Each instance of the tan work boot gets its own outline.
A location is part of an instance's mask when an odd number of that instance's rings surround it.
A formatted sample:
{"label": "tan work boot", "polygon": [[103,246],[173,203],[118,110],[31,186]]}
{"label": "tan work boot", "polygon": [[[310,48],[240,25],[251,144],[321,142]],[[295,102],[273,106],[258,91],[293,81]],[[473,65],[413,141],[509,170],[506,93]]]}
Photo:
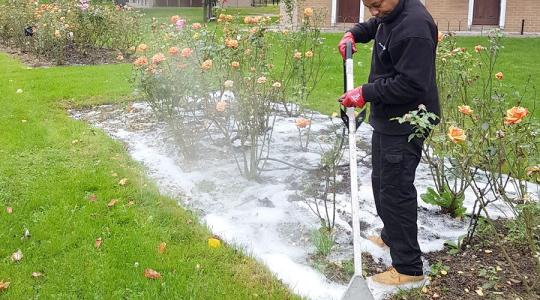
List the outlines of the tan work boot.
{"label": "tan work boot", "polygon": [[377,236],[369,236],[366,238],[377,246],[381,248],[389,248],[389,246],[385,244],[381,237]]}
{"label": "tan work boot", "polygon": [[380,284],[391,285],[398,285],[410,283],[419,283],[423,281],[424,277],[423,275],[419,276],[413,276],[401,274],[395,270],[392,266],[388,271],[374,275],[372,278],[373,281]]}

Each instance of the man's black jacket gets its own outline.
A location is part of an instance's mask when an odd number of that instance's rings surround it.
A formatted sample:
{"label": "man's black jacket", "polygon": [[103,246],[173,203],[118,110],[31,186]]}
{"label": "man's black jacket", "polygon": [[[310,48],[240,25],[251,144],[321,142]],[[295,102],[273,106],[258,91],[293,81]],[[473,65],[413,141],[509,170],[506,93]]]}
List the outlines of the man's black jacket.
{"label": "man's black jacket", "polygon": [[356,42],[366,43],[373,40],[372,63],[368,83],[363,85],[363,93],[365,100],[371,103],[370,123],[378,133],[391,135],[405,135],[411,133],[411,126],[405,123],[401,124],[391,118],[400,117],[412,110],[416,110],[420,104],[424,104],[429,111],[439,115],[440,111],[436,81],[435,59],[438,37],[438,30],[430,14],[419,0],[400,0],[398,4],[390,14],[381,18],[372,18],[366,22],[357,24],[349,30],[353,35]]}

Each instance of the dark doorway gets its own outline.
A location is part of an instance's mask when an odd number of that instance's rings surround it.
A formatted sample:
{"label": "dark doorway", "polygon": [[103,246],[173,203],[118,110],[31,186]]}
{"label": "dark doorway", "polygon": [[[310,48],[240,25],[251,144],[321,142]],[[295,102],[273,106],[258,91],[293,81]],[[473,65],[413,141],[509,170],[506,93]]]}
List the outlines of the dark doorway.
{"label": "dark doorway", "polygon": [[474,0],[473,19],[473,25],[499,25],[500,7],[500,0]]}
{"label": "dark doorway", "polygon": [[359,18],[361,1],[359,0],[338,0],[338,11],[336,23],[355,23],[359,22]]}

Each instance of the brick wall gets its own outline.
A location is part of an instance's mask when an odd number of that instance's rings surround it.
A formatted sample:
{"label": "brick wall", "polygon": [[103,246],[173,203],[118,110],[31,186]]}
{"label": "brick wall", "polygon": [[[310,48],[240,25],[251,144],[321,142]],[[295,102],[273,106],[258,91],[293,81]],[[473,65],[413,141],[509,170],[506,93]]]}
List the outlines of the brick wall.
{"label": "brick wall", "polygon": [[467,30],[468,2],[468,0],[426,0],[425,5],[437,24],[440,31],[450,31]]}
{"label": "brick wall", "polygon": [[526,20],[525,21],[524,32],[532,33],[533,32],[540,32],[540,0],[507,0],[506,17],[505,22],[505,26],[504,30],[508,32],[520,32],[522,19]]}

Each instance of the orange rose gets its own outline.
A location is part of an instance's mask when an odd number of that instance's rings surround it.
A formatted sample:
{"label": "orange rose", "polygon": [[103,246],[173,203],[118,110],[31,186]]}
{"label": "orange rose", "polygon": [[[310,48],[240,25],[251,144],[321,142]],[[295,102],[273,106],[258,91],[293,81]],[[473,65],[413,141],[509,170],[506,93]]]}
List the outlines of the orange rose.
{"label": "orange rose", "polygon": [[304,118],[300,118],[296,120],[296,126],[299,128],[305,128],[311,124],[310,120]]}
{"label": "orange rose", "polygon": [[471,115],[474,111],[469,107],[471,106],[465,105],[461,105],[463,106],[458,106],[458,108],[459,112],[460,112],[465,115]]}
{"label": "orange rose", "polygon": [[507,110],[505,119],[504,120],[504,124],[506,125],[510,125],[520,123],[524,117],[528,115],[528,111],[527,108],[521,107],[517,106],[519,107],[514,107],[508,110]]}
{"label": "orange rose", "polygon": [[177,22],[180,18],[178,15],[175,15],[170,18],[170,22],[173,24],[176,24]]}
{"label": "orange rose", "polygon": [[501,72],[499,72],[495,74],[496,79],[498,80],[502,80],[504,77],[503,73]]}
{"label": "orange rose", "polygon": [[213,64],[212,60],[208,59],[209,60],[204,61],[201,66],[202,69],[205,70],[210,70],[212,68],[212,64]]}
{"label": "orange rose", "polygon": [[461,143],[465,141],[467,137],[464,130],[454,126],[450,126],[447,134],[450,140],[455,143]]}
{"label": "orange rose", "polygon": [[193,30],[197,30],[201,28],[203,26],[199,23],[193,23],[191,27]]}

